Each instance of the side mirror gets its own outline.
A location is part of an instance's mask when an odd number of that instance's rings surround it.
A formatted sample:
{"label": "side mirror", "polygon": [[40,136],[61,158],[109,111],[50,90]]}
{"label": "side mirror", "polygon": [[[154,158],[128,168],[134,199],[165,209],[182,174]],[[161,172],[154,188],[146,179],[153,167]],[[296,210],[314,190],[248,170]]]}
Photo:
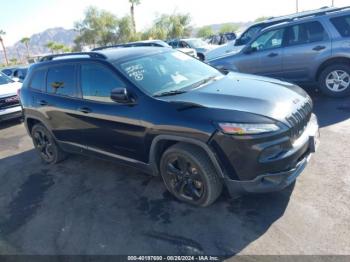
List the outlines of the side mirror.
{"label": "side mirror", "polygon": [[112,89],[110,97],[113,101],[122,104],[133,104],[135,103],[134,99],[132,99],[128,93],[126,88],[115,88],[113,89]]}
{"label": "side mirror", "polygon": [[243,52],[245,54],[250,54],[257,51],[257,48],[255,47],[247,46]]}

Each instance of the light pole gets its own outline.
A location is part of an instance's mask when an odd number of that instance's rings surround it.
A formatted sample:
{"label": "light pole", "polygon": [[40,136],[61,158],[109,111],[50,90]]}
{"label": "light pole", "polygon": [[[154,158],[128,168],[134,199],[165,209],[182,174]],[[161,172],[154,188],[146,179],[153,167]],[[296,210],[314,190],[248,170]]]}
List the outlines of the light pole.
{"label": "light pole", "polygon": [[332,0],[332,7],[334,7],[334,0]]}
{"label": "light pole", "polygon": [[299,2],[298,4],[299,0],[296,0],[296,13],[300,12],[299,11]]}

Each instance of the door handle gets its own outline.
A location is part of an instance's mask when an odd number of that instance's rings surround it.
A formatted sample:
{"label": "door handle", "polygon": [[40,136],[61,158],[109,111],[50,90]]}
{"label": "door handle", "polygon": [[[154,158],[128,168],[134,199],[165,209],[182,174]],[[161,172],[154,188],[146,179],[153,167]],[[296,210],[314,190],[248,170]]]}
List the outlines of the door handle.
{"label": "door handle", "polygon": [[325,46],[317,46],[312,49],[315,51],[320,51],[326,48]]}
{"label": "door handle", "polygon": [[39,106],[44,106],[48,105],[48,102],[44,100],[39,100],[41,101],[37,101],[37,104],[41,105]]}
{"label": "door handle", "polygon": [[268,54],[268,57],[274,57],[278,56],[278,53],[271,52],[273,53]]}
{"label": "door handle", "polygon": [[77,109],[79,110],[77,111],[79,111],[85,114],[91,113],[93,111],[89,108],[85,107],[81,107]]}

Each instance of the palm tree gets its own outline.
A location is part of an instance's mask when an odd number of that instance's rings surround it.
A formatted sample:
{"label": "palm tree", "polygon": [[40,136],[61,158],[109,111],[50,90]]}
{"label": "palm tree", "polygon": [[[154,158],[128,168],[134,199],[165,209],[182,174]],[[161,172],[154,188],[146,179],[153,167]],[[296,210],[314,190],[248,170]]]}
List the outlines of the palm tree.
{"label": "palm tree", "polygon": [[0,30],[0,41],[4,54],[5,60],[7,65],[9,64],[7,56],[6,48],[5,47],[2,36],[6,34],[7,33],[2,30]]}
{"label": "palm tree", "polygon": [[136,29],[135,14],[135,10],[134,12],[135,5],[139,5],[140,4],[140,0],[129,0],[130,4],[131,4],[130,8],[130,12],[132,21],[133,28],[133,32],[136,33]]}
{"label": "palm tree", "polygon": [[56,43],[52,41],[49,41],[45,46],[50,49],[51,53],[53,54],[55,50],[55,47]]}
{"label": "palm tree", "polygon": [[27,52],[27,56],[29,59],[30,55],[29,50],[29,45],[28,45],[30,41],[30,38],[29,37],[25,37],[21,39],[20,42],[25,45]]}

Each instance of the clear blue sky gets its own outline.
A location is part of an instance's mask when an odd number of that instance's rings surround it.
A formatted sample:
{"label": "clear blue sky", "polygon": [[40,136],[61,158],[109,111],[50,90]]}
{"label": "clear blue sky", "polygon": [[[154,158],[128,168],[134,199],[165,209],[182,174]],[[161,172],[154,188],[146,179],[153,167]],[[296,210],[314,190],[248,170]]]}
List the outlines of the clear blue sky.
{"label": "clear blue sky", "polygon": [[[129,13],[129,0],[1,0],[0,29],[4,30],[7,34],[4,38],[6,45],[11,45],[23,37],[37,33],[51,27],[57,27],[72,28],[75,21],[82,19],[84,11],[88,6],[92,5],[108,10],[120,17]],[[295,0],[141,0],[141,5],[136,7],[136,15],[138,28],[141,29],[148,27],[157,16],[157,14],[164,13],[171,13],[175,11],[190,13],[193,19],[193,25],[198,26],[208,24],[228,22],[249,21],[261,16],[276,16],[295,12]],[[317,8],[331,4],[331,0],[299,0],[300,11]],[[350,5],[350,0],[335,0],[335,6],[341,6]]]}

